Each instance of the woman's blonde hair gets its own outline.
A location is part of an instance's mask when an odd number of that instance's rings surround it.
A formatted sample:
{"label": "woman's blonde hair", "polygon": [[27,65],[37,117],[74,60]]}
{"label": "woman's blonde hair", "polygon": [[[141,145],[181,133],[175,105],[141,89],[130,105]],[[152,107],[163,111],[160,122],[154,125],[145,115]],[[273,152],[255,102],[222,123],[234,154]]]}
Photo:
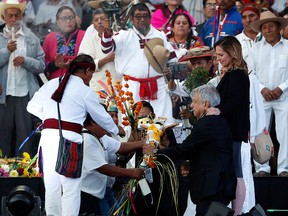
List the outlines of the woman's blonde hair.
{"label": "woman's blonde hair", "polygon": [[244,59],[243,60],[242,49],[240,42],[233,36],[227,36],[217,41],[214,45],[214,51],[218,45],[219,46],[224,50],[222,51],[224,51],[228,53],[228,54],[232,59],[232,61],[230,65],[229,70],[237,69],[241,69],[244,70],[245,73],[248,74],[248,70],[247,65]]}

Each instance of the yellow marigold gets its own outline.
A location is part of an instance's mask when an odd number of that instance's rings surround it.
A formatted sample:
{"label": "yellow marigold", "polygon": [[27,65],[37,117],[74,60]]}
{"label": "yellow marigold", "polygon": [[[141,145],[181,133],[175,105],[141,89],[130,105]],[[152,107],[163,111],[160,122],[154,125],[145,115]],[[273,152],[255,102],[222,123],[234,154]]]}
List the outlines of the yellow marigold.
{"label": "yellow marigold", "polygon": [[19,175],[17,171],[18,170],[11,170],[9,173],[9,177],[18,177]]}
{"label": "yellow marigold", "polygon": [[31,159],[30,155],[28,154],[30,153],[24,152],[23,151],[23,156],[26,161],[30,161]]}
{"label": "yellow marigold", "polygon": [[116,85],[120,85],[121,83],[121,81],[120,80],[116,80]]}
{"label": "yellow marigold", "polygon": [[29,176],[30,172],[29,174],[28,168],[25,168],[22,176],[25,177]]}

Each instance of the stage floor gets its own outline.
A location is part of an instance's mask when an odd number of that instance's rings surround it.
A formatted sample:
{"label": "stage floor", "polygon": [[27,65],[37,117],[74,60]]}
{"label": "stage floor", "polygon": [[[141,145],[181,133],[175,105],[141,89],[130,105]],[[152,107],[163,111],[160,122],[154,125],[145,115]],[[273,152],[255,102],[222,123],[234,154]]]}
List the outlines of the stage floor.
{"label": "stage floor", "polygon": [[[271,176],[273,177],[254,177],[255,193],[256,199],[256,203],[258,203],[262,206],[264,210],[288,210],[288,177],[277,177]],[[45,191],[43,182],[41,178],[25,178],[21,177],[9,178],[0,177],[0,199],[4,196],[8,196],[11,190],[15,187],[19,185],[25,185],[31,188],[34,192],[36,196],[40,196],[43,207],[44,205]],[[272,213],[269,215],[282,215],[288,216],[288,212],[283,212],[279,211],[278,213]],[[1,204],[0,206],[0,213],[1,211]]]}
{"label": "stage floor", "polygon": [[[288,183],[288,177],[279,177],[275,176],[275,177],[271,176],[273,177],[254,177],[255,193],[256,198],[256,202],[260,204],[265,210],[274,209],[278,210],[288,210]],[[282,214],[280,215],[284,215],[288,216],[288,211],[285,214],[280,213]]]}

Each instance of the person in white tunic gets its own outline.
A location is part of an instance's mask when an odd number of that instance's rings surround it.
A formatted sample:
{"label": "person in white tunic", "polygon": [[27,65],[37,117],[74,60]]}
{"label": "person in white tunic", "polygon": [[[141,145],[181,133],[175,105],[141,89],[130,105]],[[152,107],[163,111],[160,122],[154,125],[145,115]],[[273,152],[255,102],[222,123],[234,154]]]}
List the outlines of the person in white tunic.
{"label": "person in white tunic", "polygon": [[136,168],[127,169],[118,167],[110,164],[111,155],[118,153],[124,154],[129,153],[142,148],[146,141],[128,142],[121,142],[107,135],[107,132],[91,119],[90,115],[88,114],[83,126],[88,130],[83,131],[84,147],[83,181],[81,189],[81,212],[79,213],[108,215],[109,209],[115,204],[109,202],[110,200],[104,198],[106,190],[111,190],[109,179],[109,177],[124,176],[139,179],[144,175],[144,169]]}
{"label": "person in white tunic", "polygon": [[[165,79],[163,75],[163,71],[157,72],[148,61],[144,53],[144,47],[148,40],[158,38],[163,41],[163,46],[170,51],[169,61],[176,61],[177,58],[173,48],[169,42],[168,42],[164,33],[157,30],[150,24],[151,16],[149,9],[144,3],[139,3],[132,6],[130,13],[130,19],[133,24],[133,28],[128,30],[120,30],[120,32],[112,37],[111,31],[108,27],[102,37],[101,47],[104,53],[110,53],[115,51],[115,61],[116,71],[129,77],[128,83],[129,85],[129,91],[133,91],[133,97],[134,101],[146,100],[155,108],[155,112],[158,117],[167,117],[166,125],[167,124],[174,122],[172,114],[172,104],[170,96],[165,92]],[[127,82],[122,81],[123,84]]]}
{"label": "person in white tunic", "polygon": [[84,36],[80,45],[78,54],[83,53],[90,55],[94,59],[96,67],[96,72],[94,73],[89,85],[95,92],[101,90],[102,86],[98,83],[98,79],[103,81],[107,79],[105,71],[107,70],[111,73],[112,83],[115,84],[117,80],[122,80],[122,75],[116,72],[115,67],[114,60],[115,54],[114,52],[107,54],[103,53],[101,49],[101,36],[104,31],[104,24],[107,18],[107,16],[102,9],[98,9],[93,12],[92,19],[93,24],[92,25],[94,31],[90,30],[91,27],[89,27]]}
{"label": "person in white tunic", "polygon": [[27,111],[38,117],[43,121],[43,129],[41,133],[40,146],[43,157],[43,166],[45,190],[45,207],[47,215],[58,215],[73,216],[78,215],[80,206],[80,191],[82,178],[68,178],[58,174],[55,170],[58,152],[59,138],[57,102],[59,102],[62,126],[63,137],[73,142],[82,143],[83,140],[81,135],[83,122],[86,118],[87,113],[91,114],[92,119],[96,122],[108,132],[113,135],[118,135],[118,129],[110,116],[99,102],[95,94],[88,85],[95,68],[94,60],[91,56],[83,54],[76,57],[71,63],[69,67],[69,71],[64,77],[59,85],[60,80],[57,78],[51,80],[41,87],[28,104]]}
{"label": "person in white tunic", "polygon": [[[252,65],[250,66],[255,74],[259,82],[259,87],[262,97],[264,105],[266,118],[266,128],[270,129],[271,123],[272,115],[274,112],[275,118],[275,125],[276,135],[279,145],[280,143],[277,161],[277,174],[280,176],[288,176],[288,159],[287,161],[288,153],[288,123],[288,74],[288,41],[282,38],[280,32],[288,23],[288,19],[278,17],[270,11],[267,11],[260,14],[260,20],[252,22],[251,26],[254,31],[262,33],[264,39],[254,45],[250,53]],[[270,174],[271,169],[268,162],[264,164],[255,166],[256,172],[262,171]]]}

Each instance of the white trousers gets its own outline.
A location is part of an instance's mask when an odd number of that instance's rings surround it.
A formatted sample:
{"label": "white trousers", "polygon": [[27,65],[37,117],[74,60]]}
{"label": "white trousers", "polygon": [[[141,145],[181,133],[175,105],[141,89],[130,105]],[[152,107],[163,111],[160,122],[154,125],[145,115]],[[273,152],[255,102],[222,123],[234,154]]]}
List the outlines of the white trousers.
{"label": "white trousers", "polygon": [[243,205],[242,212],[245,213],[249,212],[250,209],[255,206],[255,197],[254,182],[252,173],[251,156],[251,150],[250,143],[248,143],[242,142],[241,147],[241,158],[242,166],[243,178],[245,183],[246,191],[245,199]]}
{"label": "white trousers", "polygon": [[[273,112],[275,115],[275,123],[276,137],[280,145],[278,155],[277,164],[277,173],[279,174],[284,171],[288,171],[288,99],[287,99],[283,101],[278,101],[264,102],[265,113],[266,117],[266,126],[270,131],[271,125],[271,119]],[[256,162],[254,162],[255,164],[255,168],[256,172],[263,171],[270,173],[271,169],[268,162],[262,165]]]}
{"label": "white trousers", "polygon": [[79,214],[81,195],[80,197],[81,190],[81,186],[82,178],[67,178],[55,172],[55,166],[57,158],[58,151],[59,137],[59,131],[55,129],[46,129],[42,131],[40,143],[41,147],[42,147],[43,159],[44,183],[45,187],[45,208],[47,216],[75,216]]}

